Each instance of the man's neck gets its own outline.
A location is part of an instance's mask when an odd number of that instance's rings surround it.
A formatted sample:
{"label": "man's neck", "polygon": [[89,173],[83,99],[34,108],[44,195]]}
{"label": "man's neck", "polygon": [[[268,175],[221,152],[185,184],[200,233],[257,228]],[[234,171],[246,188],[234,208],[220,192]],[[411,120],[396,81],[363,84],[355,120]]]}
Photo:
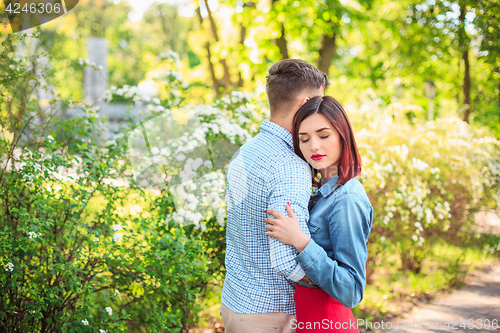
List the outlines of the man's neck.
{"label": "man's neck", "polygon": [[288,131],[288,132],[292,133],[292,125],[290,121],[291,120],[280,118],[274,118],[272,117],[268,120],[282,127]]}

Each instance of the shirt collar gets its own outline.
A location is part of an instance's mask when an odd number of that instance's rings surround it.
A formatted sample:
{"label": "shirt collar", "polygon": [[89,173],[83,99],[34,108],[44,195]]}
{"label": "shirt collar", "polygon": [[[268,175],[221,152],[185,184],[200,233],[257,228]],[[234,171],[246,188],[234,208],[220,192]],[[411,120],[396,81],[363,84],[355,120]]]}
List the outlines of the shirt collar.
{"label": "shirt collar", "polygon": [[319,192],[325,197],[329,196],[337,187],[338,189],[338,185],[336,184],[338,179],[338,175],[336,175],[325,184],[323,185],[319,188]]}
{"label": "shirt collar", "polygon": [[292,151],[293,149],[293,143],[292,134],[285,129],[279,125],[275,123],[268,120],[263,120],[263,121],[259,127],[261,132],[268,132],[268,133],[277,137],[281,139],[289,146]]}

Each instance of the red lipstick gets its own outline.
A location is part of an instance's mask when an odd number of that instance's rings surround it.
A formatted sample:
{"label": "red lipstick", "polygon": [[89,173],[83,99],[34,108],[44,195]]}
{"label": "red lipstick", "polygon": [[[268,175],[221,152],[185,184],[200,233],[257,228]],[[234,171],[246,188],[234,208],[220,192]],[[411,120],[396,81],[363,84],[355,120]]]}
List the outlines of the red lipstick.
{"label": "red lipstick", "polygon": [[311,156],[312,159],[316,161],[320,160],[327,155],[315,154]]}

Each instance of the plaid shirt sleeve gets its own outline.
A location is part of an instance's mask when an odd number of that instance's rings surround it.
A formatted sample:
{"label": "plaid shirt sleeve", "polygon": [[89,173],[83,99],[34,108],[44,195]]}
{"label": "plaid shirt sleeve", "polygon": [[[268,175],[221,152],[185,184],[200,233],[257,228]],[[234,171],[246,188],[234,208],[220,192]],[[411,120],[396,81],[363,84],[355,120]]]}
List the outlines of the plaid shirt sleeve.
{"label": "plaid shirt sleeve", "polygon": [[[311,189],[311,173],[306,163],[298,158],[294,159],[287,159],[278,165],[276,169],[272,170],[267,186],[269,198],[269,207],[266,209],[272,209],[286,215],[286,203],[290,202],[291,206],[295,213],[302,230],[310,237],[309,230],[307,226],[307,221],[309,217],[308,205]],[[273,238],[268,236],[268,240],[270,248],[271,267],[279,274],[292,281],[297,282],[305,276],[305,273],[295,259],[298,254],[297,250],[293,246],[284,244]]]}

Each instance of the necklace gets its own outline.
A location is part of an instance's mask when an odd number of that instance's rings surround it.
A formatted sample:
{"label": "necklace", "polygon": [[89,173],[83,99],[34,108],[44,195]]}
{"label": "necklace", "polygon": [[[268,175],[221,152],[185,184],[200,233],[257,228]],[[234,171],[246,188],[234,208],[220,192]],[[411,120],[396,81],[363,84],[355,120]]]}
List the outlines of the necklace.
{"label": "necklace", "polygon": [[[320,187],[322,184],[322,177],[320,172],[318,172],[314,178],[314,181],[320,183]],[[316,188],[313,184],[312,189],[312,193],[314,193],[314,191]]]}

